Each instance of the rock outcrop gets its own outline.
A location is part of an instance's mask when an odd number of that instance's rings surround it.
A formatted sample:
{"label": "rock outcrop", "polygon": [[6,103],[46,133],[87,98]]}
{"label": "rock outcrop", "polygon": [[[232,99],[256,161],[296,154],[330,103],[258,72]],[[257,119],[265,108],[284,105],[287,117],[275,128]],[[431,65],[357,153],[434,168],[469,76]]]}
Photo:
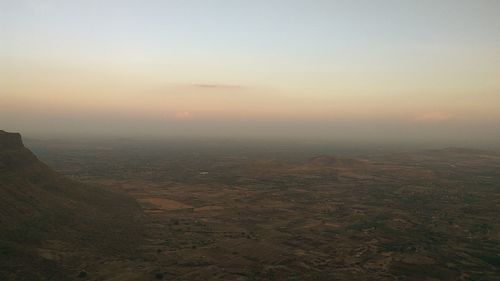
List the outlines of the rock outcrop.
{"label": "rock outcrop", "polygon": [[0,130],[0,151],[3,150],[7,150],[23,148],[24,147],[21,136],[19,133],[14,133],[6,132],[2,130]]}

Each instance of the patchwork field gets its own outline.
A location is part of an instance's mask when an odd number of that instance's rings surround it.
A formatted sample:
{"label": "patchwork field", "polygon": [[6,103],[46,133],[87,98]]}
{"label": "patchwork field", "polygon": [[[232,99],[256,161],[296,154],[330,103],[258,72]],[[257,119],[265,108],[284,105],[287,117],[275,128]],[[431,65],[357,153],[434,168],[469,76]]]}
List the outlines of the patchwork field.
{"label": "patchwork field", "polygon": [[[160,145],[146,150],[138,145],[109,146],[104,149],[87,146],[62,148],[59,144],[57,150],[45,143],[32,143],[33,147],[40,157],[57,170],[72,178],[127,194],[139,201],[147,221],[143,234],[146,239],[136,256],[130,259],[100,260],[84,266],[90,280],[113,279],[109,272],[120,272],[119,280],[418,280],[500,280],[500,154],[495,152],[452,148],[448,149],[369,153],[365,155],[321,154],[303,150],[281,150],[277,154],[260,148],[248,149],[217,148],[191,145]],[[47,247],[43,254],[49,258],[55,254]]]}

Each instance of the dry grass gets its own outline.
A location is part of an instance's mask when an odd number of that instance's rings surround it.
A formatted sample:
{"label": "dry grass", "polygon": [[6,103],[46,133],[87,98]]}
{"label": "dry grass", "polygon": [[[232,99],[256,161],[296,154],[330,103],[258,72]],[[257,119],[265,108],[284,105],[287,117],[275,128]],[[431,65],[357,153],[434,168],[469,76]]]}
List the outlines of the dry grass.
{"label": "dry grass", "polygon": [[153,197],[147,197],[143,198],[139,198],[138,201],[141,203],[151,204],[160,209],[167,211],[185,209],[189,209],[193,208],[192,206],[176,201],[170,199]]}

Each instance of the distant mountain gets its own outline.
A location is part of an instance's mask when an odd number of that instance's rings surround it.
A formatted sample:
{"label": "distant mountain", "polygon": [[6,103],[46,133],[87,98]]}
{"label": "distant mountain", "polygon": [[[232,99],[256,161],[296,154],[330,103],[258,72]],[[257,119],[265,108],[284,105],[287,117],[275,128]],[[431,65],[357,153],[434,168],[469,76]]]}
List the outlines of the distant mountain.
{"label": "distant mountain", "polygon": [[497,154],[496,152],[492,151],[477,149],[466,148],[456,147],[447,147],[449,148],[439,149],[429,150],[423,151],[424,153],[435,154],[440,154],[450,156],[457,155],[455,156],[466,155],[464,156],[471,155],[493,155]]}
{"label": "distant mountain", "polygon": [[331,156],[322,155],[310,158],[307,165],[317,166],[321,166],[337,168],[342,169],[352,169],[365,168],[369,163],[368,161],[351,158],[339,158]]}
{"label": "distant mountain", "polygon": [[71,245],[75,250],[82,249],[93,251],[99,255],[133,255],[134,249],[140,238],[122,233],[139,233],[141,215],[139,207],[134,200],[119,194],[98,187],[85,185],[68,179],[58,174],[43,163],[28,149],[24,146],[20,134],[0,131],[0,280],[66,280],[78,269],[70,267],[70,261],[59,258],[48,258],[40,254],[40,250],[47,241],[56,241]]}

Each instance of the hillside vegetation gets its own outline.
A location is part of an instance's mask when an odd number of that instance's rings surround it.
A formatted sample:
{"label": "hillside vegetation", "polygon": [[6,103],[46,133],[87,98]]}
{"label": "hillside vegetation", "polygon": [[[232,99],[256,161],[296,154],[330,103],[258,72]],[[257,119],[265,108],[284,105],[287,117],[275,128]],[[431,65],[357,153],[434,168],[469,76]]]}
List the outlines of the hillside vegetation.
{"label": "hillside vegetation", "polygon": [[[83,251],[91,254],[112,256],[117,255],[132,256],[140,240],[140,211],[135,200],[99,187],[87,185],[70,180],[56,173],[43,163],[28,149],[24,146],[19,134],[0,131],[0,280],[64,280],[76,273],[79,262],[72,265],[76,253]],[[63,246],[58,253],[54,254],[54,246],[49,255],[45,249],[47,244]],[[70,250],[71,254],[63,252]]]}

